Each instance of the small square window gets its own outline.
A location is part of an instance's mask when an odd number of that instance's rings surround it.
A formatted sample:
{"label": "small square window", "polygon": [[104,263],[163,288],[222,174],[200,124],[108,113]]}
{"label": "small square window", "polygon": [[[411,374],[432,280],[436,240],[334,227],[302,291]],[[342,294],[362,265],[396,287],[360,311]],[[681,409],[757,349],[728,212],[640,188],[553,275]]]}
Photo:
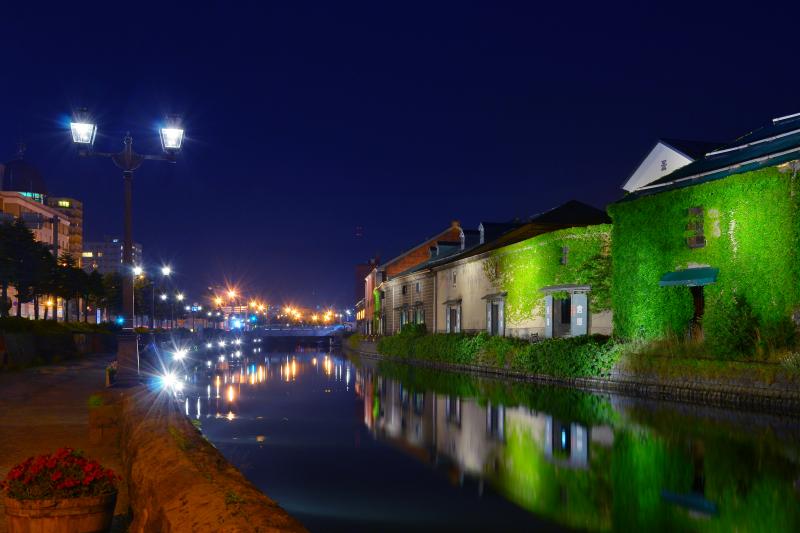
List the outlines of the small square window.
{"label": "small square window", "polygon": [[421,284],[420,282],[416,282],[415,285],[415,293],[419,294],[421,291]]}

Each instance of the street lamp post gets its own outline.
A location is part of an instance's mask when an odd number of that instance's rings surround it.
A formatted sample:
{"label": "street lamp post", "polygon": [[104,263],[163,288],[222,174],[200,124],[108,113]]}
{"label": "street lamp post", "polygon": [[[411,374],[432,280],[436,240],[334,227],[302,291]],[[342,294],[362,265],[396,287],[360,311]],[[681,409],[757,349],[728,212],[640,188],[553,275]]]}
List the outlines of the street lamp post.
{"label": "street lamp post", "polygon": [[[160,130],[161,143],[164,154],[139,154],[132,149],[133,140],[129,132],[123,137],[123,149],[116,153],[94,151],[93,146],[97,131],[97,126],[86,114],[86,110],[80,110],[70,125],[73,142],[80,147],[79,154],[85,157],[103,157],[110,158],[116,166],[122,170],[123,178],[124,206],[123,267],[127,276],[132,272],[133,265],[132,190],[133,174],[145,160],[156,160],[174,162],[183,140],[184,129],[174,120]],[[118,381],[124,384],[134,384],[138,377],[138,340],[134,330],[134,299],[133,283],[123,283],[123,330],[118,339]]]}

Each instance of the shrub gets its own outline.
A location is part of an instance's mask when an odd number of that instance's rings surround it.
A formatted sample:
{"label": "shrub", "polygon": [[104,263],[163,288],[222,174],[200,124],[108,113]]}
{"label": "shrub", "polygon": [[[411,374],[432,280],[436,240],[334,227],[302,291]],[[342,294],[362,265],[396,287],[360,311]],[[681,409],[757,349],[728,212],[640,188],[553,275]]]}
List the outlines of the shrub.
{"label": "shrub", "polygon": [[421,336],[427,334],[427,329],[425,324],[408,323],[401,328],[400,335],[417,336]]}
{"label": "shrub", "polygon": [[458,364],[475,364],[497,368],[512,368],[519,371],[563,377],[582,377],[606,375],[618,360],[623,347],[603,336],[584,336],[561,339],[551,339],[533,344],[515,338],[491,336],[485,333],[474,335],[457,334],[399,335],[382,338],[377,345],[379,353],[393,358],[410,359]]}
{"label": "shrub", "polygon": [[346,339],[347,345],[350,349],[357,350],[360,348],[360,345],[363,340],[363,336],[359,333],[355,333]]}
{"label": "shrub", "polygon": [[750,356],[754,355],[759,333],[758,320],[746,299],[742,297],[731,299],[719,298],[706,311],[703,321],[703,330],[709,351],[721,358],[731,359],[740,356]]}
{"label": "shrub", "polygon": [[800,377],[800,352],[791,352],[786,355],[782,361],[782,365],[792,374]]}
{"label": "shrub", "polygon": [[61,448],[52,454],[29,458],[11,469],[2,485],[3,489],[8,496],[15,499],[61,499],[103,495],[115,492],[118,478],[112,470],[103,468],[98,462],[84,458],[81,453],[70,448]]}
{"label": "shrub", "polygon": [[607,337],[598,335],[587,335],[575,337],[558,339],[549,339],[523,347],[515,353],[511,365],[514,369],[531,373],[551,375],[558,377],[589,377],[606,375],[611,369],[619,358],[622,347]]}

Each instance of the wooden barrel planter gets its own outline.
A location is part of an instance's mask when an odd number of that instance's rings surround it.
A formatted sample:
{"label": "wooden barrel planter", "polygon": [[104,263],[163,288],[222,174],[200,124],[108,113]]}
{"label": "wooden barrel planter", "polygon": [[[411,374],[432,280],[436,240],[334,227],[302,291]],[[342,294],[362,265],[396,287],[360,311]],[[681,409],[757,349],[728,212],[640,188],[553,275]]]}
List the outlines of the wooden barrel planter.
{"label": "wooden barrel planter", "polygon": [[113,517],[117,492],[108,495],[54,500],[19,500],[5,497],[4,501],[8,533],[97,533],[109,531]]}

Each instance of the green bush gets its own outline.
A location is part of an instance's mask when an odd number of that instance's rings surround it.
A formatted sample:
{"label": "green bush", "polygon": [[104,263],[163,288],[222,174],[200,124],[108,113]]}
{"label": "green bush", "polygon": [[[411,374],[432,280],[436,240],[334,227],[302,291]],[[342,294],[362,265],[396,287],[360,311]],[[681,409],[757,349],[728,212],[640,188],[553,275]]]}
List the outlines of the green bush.
{"label": "green bush", "polygon": [[417,336],[421,336],[427,334],[427,329],[425,324],[408,323],[401,328],[400,335]]}
{"label": "green bush", "polygon": [[561,377],[593,377],[606,375],[615,364],[619,356],[622,347],[607,337],[598,335],[590,335],[560,339],[549,339],[523,347],[515,353],[511,365],[516,370],[537,374],[543,374]]}
{"label": "green bush", "polygon": [[34,320],[18,317],[7,317],[5,318],[0,318],[0,331],[7,333],[31,333],[35,335],[49,335],[79,333],[106,333],[119,330],[118,326],[108,323],[96,324],[92,324],[80,322],[59,322],[52,320]]}
{"label": "green bush", "polygon": [[800,376],[800,353],[796,352],[791,352],[786,355],[782,361],[782,365],[793,375]]}
{"label": "green bush", "polygon": [[703,319],[703,328],[708,350],[715,355],[725,359],[753,355],[756,346],[758,331],[758,320],[746,299],[741,297],[734,300],[719,297],[709,308]]}
{"label": "green bush", "polygon": [[518,371],[562,377],[585,377],[606,375],[618,360],[622,346],[603,336],[584,336],[561,339],[551,339],[532,344],[516,338],[490,336],[484,332],[477,335],[454,334],[400,335],[382,338],[377,345],[379,353],[394,358],[458,364],[479,365],[496,368],[511,368]]}
{"label": "green bush", "polygon": [[360,344],[363,340],[363,336],[358,333],[354,333],[353,335],[349,336],[346,340],[347,345],[350,349],[354,350],[358,350],[360,348]]}

